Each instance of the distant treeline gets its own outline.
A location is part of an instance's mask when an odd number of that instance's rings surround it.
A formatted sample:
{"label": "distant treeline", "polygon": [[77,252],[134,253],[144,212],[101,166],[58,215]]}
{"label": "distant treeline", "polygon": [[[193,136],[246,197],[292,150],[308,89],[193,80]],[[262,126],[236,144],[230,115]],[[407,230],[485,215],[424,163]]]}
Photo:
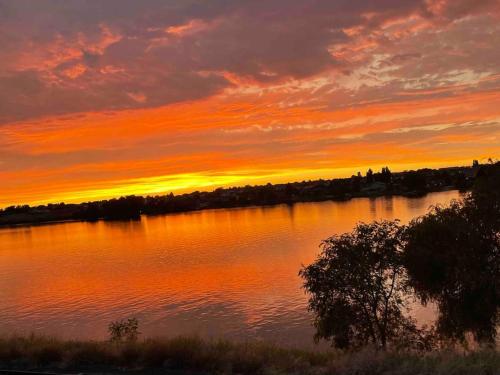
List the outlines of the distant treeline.
{"label": "distant treeline", "polygon": [[195,192],[177,195],[172,194],[142,197],[133,195],[114,199],[74,204],[61,203],[36,206],[22,205],[8,207],[0,211],[0,225],[9,225],[71,220],[117,220],[138,219],[141,214],[150,215],[190,211],[215,208],[226,208],[269,205],[331,200],[346,200],[356,197],[369,197],[389,195],[422,196],[429,192],[456,189],[464,191],[470,188],[481,165],[475,160],[471,167],[454,167],[438,169],[424,169],[393,173],[387,167],[378,172],[369,169],[364,176],[359,172],[349,178],[307,181],[282,184],[274,184],[228,188],[219,188],[211,192]]}

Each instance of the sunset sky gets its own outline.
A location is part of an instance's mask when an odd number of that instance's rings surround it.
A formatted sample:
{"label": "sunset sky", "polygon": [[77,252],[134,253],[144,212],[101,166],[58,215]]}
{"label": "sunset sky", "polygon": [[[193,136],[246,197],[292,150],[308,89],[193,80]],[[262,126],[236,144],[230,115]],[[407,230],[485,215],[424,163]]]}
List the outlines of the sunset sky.
{"label": "sunset sky", "polygon": [[500,158],[500,0],[240,0],[0,0],[0,208],[12,204],[85,201],[129,194],[153,194],[213,189],[217,187],[346,176],[387,165],[393,170],[470,164],[475,159]]}

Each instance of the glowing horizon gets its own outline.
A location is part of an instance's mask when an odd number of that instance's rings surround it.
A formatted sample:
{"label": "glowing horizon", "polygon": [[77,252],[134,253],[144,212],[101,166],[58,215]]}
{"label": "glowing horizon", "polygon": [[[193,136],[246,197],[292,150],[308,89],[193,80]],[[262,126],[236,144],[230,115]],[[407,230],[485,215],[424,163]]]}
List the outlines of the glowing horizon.
{"label": "glowing horizon", "polygon": [[474,160],[500,157],[500,48],[500,1],[441,0],[364,2],[273,0],[264,3],[176,1],[71,1],[62,6],[55,0],[0,2],[0,89],[0,208],[8,205],[90,201],[132,194],[141,195],[185,192],[251,184],[291,182],[319,178],[347,177],[358,172],[388,166],[395,171],[425,167],[469,165]]}
{"label": "glowing horizon", "polygon": [[[116,186],[99,189],[92,189],[66,193],[48,197],[38,201],[31,201],[31,205],[40,205],[52,203],[78,203],[117,198],[129,195],[146,196],[165,195],[171,193],[179,194],[200,191],[211,191],[220,187],[226,188],[241,187],[248,185],[261,185],[269,183],[275,184],[300,182],[306,180],[323,179],[346,178],[356,174],[358,170],[353,172],[348,168],[340,168],[336,169],[300,170],[291,170],[275,172],[269,171],[265,174],[261,175],[252,171],[239,171],[233,174],[224,175],[196,174],[183,174],[140,178],[135,180],[113,181]],[[390,170],[396,173],[414,169],[427,168],[459,167],[470,164],[468,159],[452,166],[445,163],[411,164],[405,164]],[[366,166],[366,170],[370,168],[377,172],[387,165],[381,164],[376,166]],[[11,202],[0,208],[19,204]],[[485,157],[481,161],[486,162]],[[358,171],[365,171],[365,168]]]}

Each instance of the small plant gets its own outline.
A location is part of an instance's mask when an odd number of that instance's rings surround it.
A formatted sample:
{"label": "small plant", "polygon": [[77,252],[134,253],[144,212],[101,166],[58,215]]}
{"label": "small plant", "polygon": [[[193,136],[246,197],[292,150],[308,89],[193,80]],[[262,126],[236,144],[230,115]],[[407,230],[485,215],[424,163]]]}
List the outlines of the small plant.
{"label": "small plant", "polygon": [[108,331],[110,335],[110,341],[118,343],[125,342],[133,342],[137,341],[140,332],[138,331],[139,323],[136,318],[128,318],[130,319],[115,321],[110,323],[108,327]]}

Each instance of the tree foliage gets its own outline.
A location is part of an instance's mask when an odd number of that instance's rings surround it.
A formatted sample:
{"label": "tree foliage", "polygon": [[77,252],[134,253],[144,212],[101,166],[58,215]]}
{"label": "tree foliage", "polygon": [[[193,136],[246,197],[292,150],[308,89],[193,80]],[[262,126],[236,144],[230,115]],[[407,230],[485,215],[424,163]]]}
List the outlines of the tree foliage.
{"label": "tree foliage", "polygon": [[446,207],[435,207],[426,215],[413,221],[406,232],[405,264],[408,270],[410,284],[423,302],[434,301],[439,307],[437,330],[442,336],[464,342],[467,332],[471,332],[477,341],[493,342],[496,336],[497,325],[499,321],[500,295],[500,201],[499,197],[500,185],[500,166],[493,165],[483,168],[472,193],[459,201],[455,201]]}
{"label": "tree foliage", "polygon": [[309,296],[309,307],[315,314],[316,339],[331,339],[335,346],[341,348],[360,346],[371,343],[380,348],[386,348],[388,344],[396,344],[410,335],[414,336],[418,333],[413,320],[403,314],[407,306],[406,273],[402,263],[402,232],[404,228],[396,221],[384,221],[369,224],[359,223],[352,233],[334,236],[322,242],[322,251],[315,263],[301,269],[300,274],[304,279],[304,287]]}

